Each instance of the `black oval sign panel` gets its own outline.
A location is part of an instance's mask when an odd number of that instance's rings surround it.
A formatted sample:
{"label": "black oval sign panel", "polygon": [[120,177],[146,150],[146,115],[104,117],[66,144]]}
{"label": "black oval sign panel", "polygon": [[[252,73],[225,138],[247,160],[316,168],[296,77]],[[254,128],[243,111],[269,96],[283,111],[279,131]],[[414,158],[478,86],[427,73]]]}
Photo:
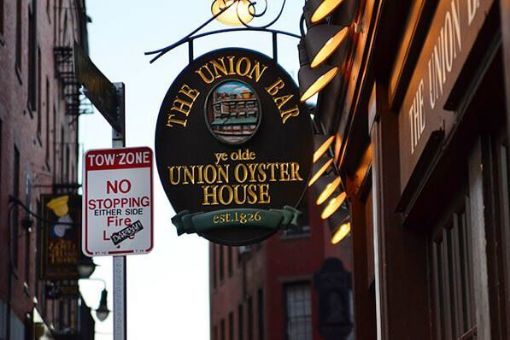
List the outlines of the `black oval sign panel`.
{"label": "black oval sign panel", "polygon": [[182,71],[167,92],[157,120],[155,148],[158,171],[164,189],[177,215],[172,220],[176,226],[179,234],[195,232],[211,241],[228,245],[245,245],[263,240],[278,230],[294,222],[298,212],[292,208],[298,204],[306,188],[311,167],[312,139],[311,121],[306,107],[299,102],[298,90],[292,78],[277,64],[265,55],[245,49],[230,48],[213,51],[200,57]]}

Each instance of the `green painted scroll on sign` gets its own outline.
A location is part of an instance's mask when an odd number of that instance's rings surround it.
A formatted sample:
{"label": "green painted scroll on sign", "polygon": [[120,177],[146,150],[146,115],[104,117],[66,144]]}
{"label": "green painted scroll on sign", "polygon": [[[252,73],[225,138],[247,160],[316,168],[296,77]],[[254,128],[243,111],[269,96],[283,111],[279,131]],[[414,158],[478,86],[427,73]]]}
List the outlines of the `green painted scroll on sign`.
{"label": "green painted scroll on sign", "polygon": [[253,228],[273,230],[283,229],[288,227],[297,225],[298,218],[301,212],[293,207],[286,206],[282,209],[269,209],[271,210],[245,208],[239,209],[228,209],[209,212],[190,213],[186,210],[179,213],[172,218],[172,222],[177,228],[178,235],[195,233],[200,234],[210,231],[228,228]]}

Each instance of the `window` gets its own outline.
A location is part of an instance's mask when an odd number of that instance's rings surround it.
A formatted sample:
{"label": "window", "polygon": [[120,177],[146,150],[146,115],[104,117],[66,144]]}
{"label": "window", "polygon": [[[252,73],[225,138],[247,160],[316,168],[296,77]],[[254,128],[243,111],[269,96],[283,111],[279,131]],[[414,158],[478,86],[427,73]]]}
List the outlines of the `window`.
{"label": "window", "polygon": [[56,182],[57,176],[56,178],[57,170],[57,122],[56,124],[57,118],[57,111],[55,106],[53,106],[53,131],[52,129],[53,134],[52,143],[53,149],[52,153],[53,159],[53,182]]}
{"label": "window", "polygon": [[285,297],[286,319],[286,340],[312,340],[311,308],[311,298],[310,287],[308,283],[296,283],[292,284],[284,285]]}
{"label": "window", "polygon": [[60,183],[64,183],[65,168],[65,150],[64,152],[65,142],[64,127],[62,124],[61,128],[61,132],[60,136],[61,140],[60,147]]}
{"label": "window", "polygon": [[243,306],[244,305],[240,304],[238,306],[238,340],[243,340],[244,338],[244,317]]}
{"label": "window", "polygon": [[25,282],[28,286],[30,283],[30,271],[31,265],[30,267],[31,253],[31,233],[24,229],[23,231],[25,236],[25,269],[24,267],[25,275]]}
{"label": "window", "polygon": [[[15,61],[16,71],[19,73],[21,70],[22,47],[22,1],[24,0],[17,0],[16,3],[16,33],[15,56]],[[19,80],[21,81],[20,75],[18,73]]]}
{"label": "window", "polygon": [[[35,235],[36,239],[35,242],[36,246],[34,247],[35,257],[35,272],[36,277],[34,286],[35,290],[35,297],[37,298],[40,310],[44,312],[46,310],[45,302],[44,281],[37,279],[37,274],[41,272],[41,261],[38,261],[41,255],[41,251],[38,245],[42,244],[41,243],[41,232],[37,232],[42,229],[43,225],[42,220],[36,219],[35,224],[35,231],[36,229]],[[42,216],[43,211],[42,210],[41,201],[37,199],[36,206],[36,211],[38,216]]]}
{"label": "window", "polygon": [[48,19],[51,23],[51,10],[50,12],[51,6],[51,0],[46,0],[46,10]]}
{"label": "window", "polygon": [[264,300],[263,289],[258,289],[257,296],[257,304],[258,324],[258,332],[259,340],[264,340]]}
{"label": "window", "polygon": [[252,297],[249,297],[248,300],[247,305],[248,303],[247,309],[248,307],[248,340],[253,340],[254,336],[253,335],[253,308]]}
{"label": "window", "polygon": [[219,268],[219,274],[220,282],[223,281],[224,277],[224,246],[219,246],[219,255],[220,259]]}
{"label": "window", "polygon": [[58,301],[58,324],[60,329],[63,329],[65,326],[64,318],[65,314],[65,310],[64,301],[66,300],[61,299],[59,300]]}
{"label": "window", "polygon": [[233,340],[234,338],[234,317],[233,312],[230,312],[229,315],[229,340]]}
{"label": "window", "polygon": [[[11,241],[12,251],[13,263],[17,268],[18,258],[18,241],[19,219],[19,209],[16,207],[13,214]],[[13,176],[13,196],[19,199],[20,193],[20,154],[16,146],[14,146],[14,153]]]}
{"label": "window", "polygon": [[233,274],[233,260],[232,247],[229,246],[227,249],[228,251],[228,272],[230,278]]}
{"label": "window", "polygon": [[[35,2],[33,2],[34,6],[33,5],[31,9],[29,5],[28,36],[28,105],[30,110],[33,111],[37,110],[37,75],[40,71],[40,59],[41,58],[37,59],[36,50],[37,43],[36,42],[36,35],[37,37],[36,28],[37,26],[35,8]],[[38,116],[37,131],[40,136],[40,113]]]}
{"label": "window", "polygon": [[212,243],[211,242],[212,261],[211,259],[212,276],[213,288],[216,288],[217,286],[217,265],[216,260],[217,262],[216,255],[216,244]]}
{"label": "window", "polygon": [[70,176],[71,172],[70,167],[70,151],[69,144],[66,144],[65,149],[65,162],[66,160],[65,169],[65,180],[68,182],[70,182]]}
{"label": "window", "polygon": [[0,0],[0,39],[4,34],[4,0]]}
{"label": "window", "polygon": [[473,253],[471,242],[471,235],[468,225],[465,209],[461,210],[453,214],[451,222],[442,229],[437,237],[432,243],[432,264],[434,279],[434,305],[437,339],[476,339],[476,319],[474,306],[473,283],[472,261]]}
{"label": "window", "polygon": [[45,153],[46,163],[49,168],[50,160],[50,146],[49,148],[50,142],[50,85],[48,77],[46,77],[46,115],[45,120],[46,118],[45,137],[46,137],[45,144]]}
{"label": "window", "polygon": [[220,323],[220,339],[222,340],[226,340],[225,337],[225,321],[223,318]]}
{"label": "window", "polygon": [[[2,151],[3,149],[3,145],[2,124],[2,120],[0,120],[0,160],[4,159],[3,158],[2,155],[3,155]],[[2,174],[3,170],[1,164],[0,166],[0,178],[2,178]],[[0,193],[2,192],[1,181],[0,182]]]}

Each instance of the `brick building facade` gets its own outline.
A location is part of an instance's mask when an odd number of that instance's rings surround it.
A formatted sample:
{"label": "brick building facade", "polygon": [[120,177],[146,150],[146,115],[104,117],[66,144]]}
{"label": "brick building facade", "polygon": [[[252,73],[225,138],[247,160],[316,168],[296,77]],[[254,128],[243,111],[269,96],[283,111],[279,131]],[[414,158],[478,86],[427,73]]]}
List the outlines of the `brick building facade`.
{"label": "brick building facade", "polygon": [[[214,244],[210,244],[211,340],[273,340],[296,339],[328,339],[324,326],[327,316],[321,316],[319,311],[324,308],[319,300],[321,291],[318,282],[318,275],[327,260],[338,259],[342,261],[346,273],[351,271],[351,243],[349,238],[336,245],[332,245],[330,239],[331,235],[326,223],[322,222],[314,204],[307,207],[309,214],[303,219],[302,226],[297,230],[283,231],[256,245],[240,247],[230,247]],[[350,309],[349,302],[339,308]]]}
{"label": "brick building facade", "polygon": [[78,116],[81,110],[79,92],[72,63],[72,49],[75,41],[86,49],[87,43],[85,0],[0,0],[0,335],[0,339],[26,339],[39,338],[43,332],[64,335],[78,332],[79,306],[79,296],[71,298],[50,299],[49,287],[53,284],[39,278],[40,234],[41,221],[13,201],[17,201],[34,213],[38,214],[40,197],[44,194],[71,192],[76,190],[79,148],[78,139]]}

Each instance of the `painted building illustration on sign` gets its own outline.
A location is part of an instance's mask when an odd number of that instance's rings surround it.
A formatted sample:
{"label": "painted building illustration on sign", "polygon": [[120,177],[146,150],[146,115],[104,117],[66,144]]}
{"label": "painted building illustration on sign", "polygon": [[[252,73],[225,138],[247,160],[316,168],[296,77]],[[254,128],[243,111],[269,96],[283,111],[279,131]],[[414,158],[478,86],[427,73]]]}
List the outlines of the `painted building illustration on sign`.
{"label": "painted building illustration on sign", "polygon": [[231,144],[238,144],[243,143],[256,133],[260,120],[259,100],[255,91],[246,83],[239,81],[229,81],[222,83],[213,90],[208,99],[207,108],[207,121],[212,134],[221,141]]}

